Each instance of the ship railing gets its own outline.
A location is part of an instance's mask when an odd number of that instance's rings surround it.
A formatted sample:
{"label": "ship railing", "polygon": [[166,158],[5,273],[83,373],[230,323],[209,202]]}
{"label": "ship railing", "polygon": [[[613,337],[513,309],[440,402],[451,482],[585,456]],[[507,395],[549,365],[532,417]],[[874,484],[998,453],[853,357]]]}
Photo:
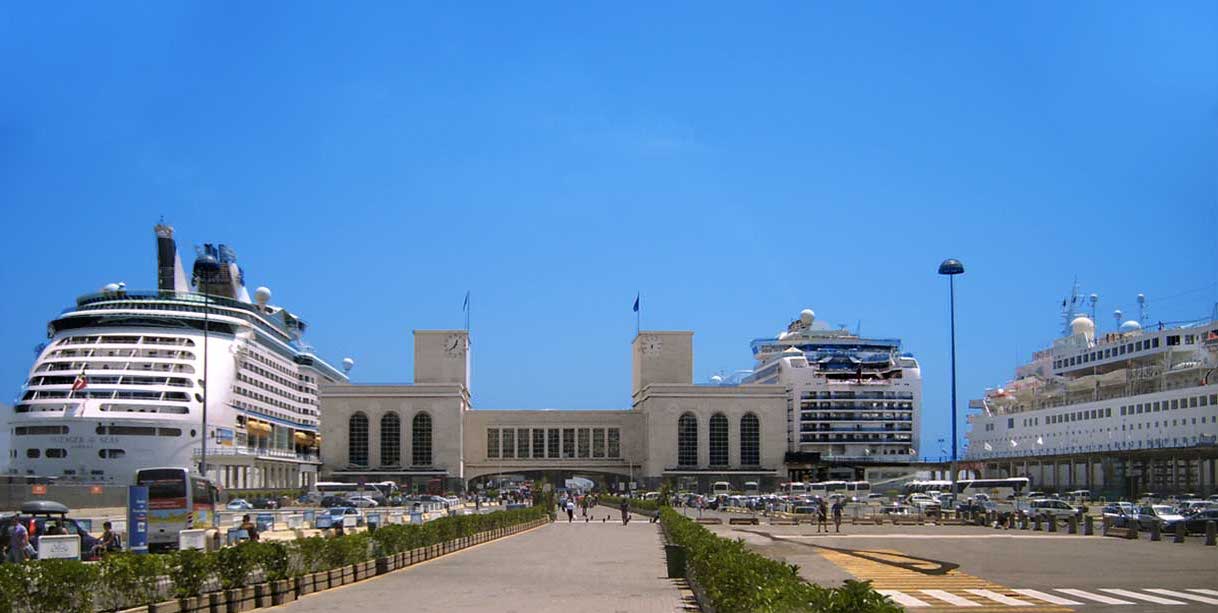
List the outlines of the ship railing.
{"label": "ship railing", "polygon": [[[253,458],[275,458],[308,462],[317,462],[321,460],[318,453],[301,453],[290,450],[266,448],[253,448],[245,446],[217,445],[208,447],[208,456],[236,457],[241,456]],[[201,448],[195,447],[192,453],[196,457],[201,456]]]}

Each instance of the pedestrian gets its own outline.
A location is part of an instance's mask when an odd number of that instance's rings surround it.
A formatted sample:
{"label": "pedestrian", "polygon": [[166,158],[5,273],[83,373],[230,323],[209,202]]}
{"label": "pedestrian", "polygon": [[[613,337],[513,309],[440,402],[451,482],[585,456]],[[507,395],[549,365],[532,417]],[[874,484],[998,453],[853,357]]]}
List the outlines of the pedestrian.
{"label": "pedestrian", "polygon": [[[249,514],[244,514],[242,518],[242,522],[239,529],[246,531],[250,541],[259,541],[259,534],[256,525],[252,522]],[[342,526],[341,518],[340,517],[338,524],[340,531]]]}
{"label": "pedestrian", "polygon": [[27,549],[29,546],[29,532],[20,520],[14,522],[13,526],[10,532],[7,557],[7,562],[18,563],[24,562],[28,557]]}
{"label": "pedestrian", "polygon": [[566,506],[566,510],[568,515],[569,523],[573,522],[575,507],[574,498],[567,500]]}
{"label": "pedestrian", "polygon": [[828,509],[825,500],[822,498],[818,500],[817,509],[817,519],[818,523],[817,528],[817,532],[820,533],[823,528],[826,533],[828,532],[827,527],[827,515]]}
{"label": "pedestrian", "polygon": [[843,503],[841,499],[837,499],[832,506],[832,514],[835,527],[835,532],[840,532],[840,528],[842,520]]}
{"label": "pedestrian", "polygon": [[620,509],[622,525],[627,525],[629,520],[629,504],[627,500],[623,499],[620,505]]}
{"label": "pedestrian", "polygon": [[101,555],[107,553],[121,550],[121,543],[118,535],[114,532],[110,521],[103,522],[103,533],[100,540],[95,546],[97,555]]}

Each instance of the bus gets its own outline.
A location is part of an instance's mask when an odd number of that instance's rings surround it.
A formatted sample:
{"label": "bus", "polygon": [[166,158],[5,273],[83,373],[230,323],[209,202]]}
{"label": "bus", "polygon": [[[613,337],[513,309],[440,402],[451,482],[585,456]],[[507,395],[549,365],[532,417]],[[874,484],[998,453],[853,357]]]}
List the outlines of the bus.
{"label": "bus", "polygon": [[1024,496],[1030,490],[1030,480],[1025,477],[1016,477],[1012,478],[986,479],[967,479],[957,481],[955,489],[957,500],[964,500],[974,498],[978,494],[984,494],[992,500],[1005,500]]}
{"label": "bus", "polygon": [[759,487],[759,483],[755,481],[746,481],[744,484],[744,494],[748,496],[757,496],[760,492]]}
{"label": "bus", "polygon": [[726,495],[730,493],[730,483],[725,481],[719,481],[713,483],[712,492],[714,496]]}
{"label": "bus", "polygon": [[173,467],[139,469],[136,473],[135,484],[148,487],[148,518],[147,541],[150,550],[177,549],[179,541],[179,532],[188,529],[208,529],[217,527],[217,508],[219,501],[219,489],[209,480],[199,476],[192,476],[187,468]]}
{"label": "bus", "polygon": [[786,496],[805,496],[809,491],[808,484],[801,482],[790,482],[788,483],[781,484],[780,489],[782,494]]}
{"label": "bus", "polygon": [[852,481],[846,483],[846,493],[852,500],[861,501],[865,501],[871,493],[871,484],[866,481]]}
{"label": "bus", "polygon": [[948,491],[951,487],[951,482],[946,480],[913,480],[906,483],[902,489],[902,493],[906,495],[917,493],[925,493],[933,491],[944,492]]}
{"label": "bus", "polygon": [[400,495],[400,488],[395,482],[389,481],[369,483],[362,486],[356,483],[336,482],[315,482],[315,490],[322,497],[329,495],[335,495],[345,497],[363,492],[367,495],[387,497]]}

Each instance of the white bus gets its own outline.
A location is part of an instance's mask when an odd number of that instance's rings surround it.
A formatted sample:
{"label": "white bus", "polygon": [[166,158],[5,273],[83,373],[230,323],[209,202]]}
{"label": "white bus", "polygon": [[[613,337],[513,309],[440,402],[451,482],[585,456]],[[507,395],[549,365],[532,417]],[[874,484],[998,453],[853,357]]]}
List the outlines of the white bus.
{"label": "white bus", "polygon": [[955,490],[957,500],[965,500],[974,497],[978,494],[984,494],[992,500],[1004,500],[1024,496],[1030,490],[1030,479],[1023,477],[987,479],[969,479],[957,481]]}
{"label": "white bus", "polygon": [[725,481],[719,481],[713,483],[712,490],[713,495],[717,496],[721,495],[725,495],[729,494],[730,490],[730,483]]}
{"label": "white bus", "polygon": [[946,480],[913,480],[905,484],[902,489],[903,494],[925,493],[933,491],[944,492],[948,491],[951,486],[951,482]]}
{"label": "white bus", "polygon": [[148,511],[147,542],[150,550],[177,549],[179,541],[179,532],[186,529],[208,529],[217,527],[217,507],[219,503],[218,489],[207,478],[192,476],[186,468],[166,467],[141,469],[136,472],[135,484],[148,487]]}
{"label": "white bus", "polygon": [[809,492],[808,485],[802,482],[789,482],[781,485],[780,487],[782,495],[791,496],[804,496]]}
{"label": "white bus", "polygon": [[851,498],[855,500],[866,500],[871,492],[871,484],[866,481],[852,481],[846,483],[846,494]]}
{"label": "white bus", "polygon": [[744,484],[744,494],[747,496],[757,496],[760,492],[759,487],[759,483],[755,481],[746,481]]}
{"label": "white bus", "polygon": [[386,497],[401,495],[398,485],[390,480],[385,482],[369,483],[362,486],[355,483],[335,482],[317,482],[314,486],[315,491],[322,497],[329,495],[336,495],[346,497],[363,491],[366,495],[378,495]]}

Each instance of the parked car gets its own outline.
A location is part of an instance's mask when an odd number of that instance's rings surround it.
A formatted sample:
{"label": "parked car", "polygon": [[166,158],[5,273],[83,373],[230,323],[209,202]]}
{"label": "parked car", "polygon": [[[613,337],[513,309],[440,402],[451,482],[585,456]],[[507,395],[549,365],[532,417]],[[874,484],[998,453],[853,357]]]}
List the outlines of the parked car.
{"label": "parked car", "polygon": [[366,496],[350,496],[347,500],[348,505],[361,508],[372,508],[380,506],[372,497]]}
{"label": "parked car", "polygon": [[69,509],[61,503],[44,500],[23,502],[18,513],[0,518],[0,545],[7,546],[10,538],[10,532],[16,523],[20,522],[28,528],[32,523],[34,527],[30,532],[30,542],[37,551],[39,538],[46,534],[75,534],[81,538],[81,559],[88,561],[97,559],[94,551],[101,539],[94,537],[72,518],[68,518]]}
{"label": "parked car", "polygon": [[254,509],[269,510],[276,510],[279,506],[276,500],[267,498],[269,499],[256,499],[251,503]]}
{"label": "parked car", "polygon": [[320,499],[319,506],[327,508],[346,506],[346,498],[335,495],[326,495]]}
{"label": "parked car", "polygon": [[1132,506],[1127,503],[1125,505],[1119,504],[1113,504],[1105,505],[1102,510],[1102,517],[1115,527],[1127,527],[1136,522],[1136,511]]}
{"label": "parked car", "polygon": [[1156,523],[1163,531],[1171,531],[1175,529],[1175,525],[1186,520],[1169,505],[1147,505],[1138,508],[1136,518],[1139,529],[1148,530]]}
{"label": "parked car", "polygon": [[1064,519],[1082,514],[1080,510],[1061,500],[1044,498],[1031,500],[1028,511],[1031,516],[1051,517],[1055,519]]}
{"label": "parked car", "polygon": [[1208,509],[1196,513],[1184,519],[1187,533],[1191,534],[1198,533],[1205,533],[1206,529],[1206,524],[1211,521],[1218,522],[1218,509]]}
{"label": "parked car", "polygon": [[226,509],[230,511],[246,511],[255,509],[254,505],[244,499],[239,498],[227,502]]}
{"label": "parked car", "polygon": [[1186,517],[1211,508],[1215,508],[1215,503],[1204,500],[1192,499],[1194,500],[1185,500],[1177,505],[1176,510],[1182,515]]}

